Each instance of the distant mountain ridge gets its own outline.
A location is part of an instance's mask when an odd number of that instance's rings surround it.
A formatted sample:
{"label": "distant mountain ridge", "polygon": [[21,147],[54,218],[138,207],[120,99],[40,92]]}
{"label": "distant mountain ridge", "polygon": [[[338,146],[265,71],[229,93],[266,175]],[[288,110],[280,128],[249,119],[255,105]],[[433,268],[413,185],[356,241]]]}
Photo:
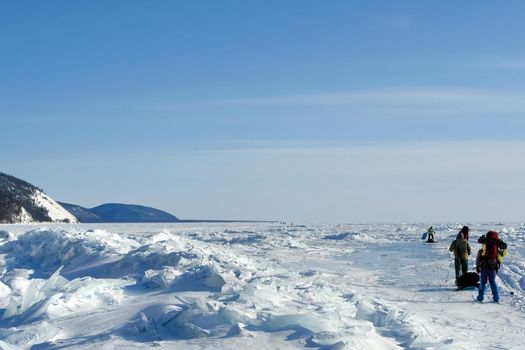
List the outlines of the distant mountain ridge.
{"label": "distant mountain ridge", "polygon": [[181,221],[176,216],[158,209],[140,205],[116,203],[108,203],[89,209],[78,205],[60,202],[60,205],[70,212],[82,223],[148,223],[177,222]]}
{"label": "distant mountain ridge", "polygon": [[176,223],[220,223],[243,222],[274,222],[272,221],[242,220],[211,220],[207,219],[193,220],[182,220],[167,212],[154,208],[140,205],[116,203],[107,203],[89,209],[75,204],[56,201],[50,197],[41,189],[28,182],[7,174],[0,172],[0,224],[25,223],[40,223],[44,222],[59,223]]}
{"label": "distant mountain ridge", "polygon": [[43,190],[25,181],[10,175],[0,172],[0,223],[27,223],[50,222],[61,222],[74,223],[78,222],[75,216],[63,208],[54,200],[42,191]]}

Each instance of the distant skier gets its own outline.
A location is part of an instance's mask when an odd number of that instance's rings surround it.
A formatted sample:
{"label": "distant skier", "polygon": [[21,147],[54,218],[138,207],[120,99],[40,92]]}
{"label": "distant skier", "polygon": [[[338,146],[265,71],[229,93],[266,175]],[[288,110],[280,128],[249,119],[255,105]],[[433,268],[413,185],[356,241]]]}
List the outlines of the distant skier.
{"label": "distant skier", "polygon": [[427,230],[427,243],[434,243],[434,234],[435,232],[432,226]]}
{"label": "distant skier", "polygon": [[468,240],[469,234],[469,228],[465,225],[459,232],[455,240],[451,244],[449,248],[449,252],[454,252],[454,260],[456,280],[456,286],[458,283],[460,276],[468,271],[468,257],[471,253],[471,248]]}
{"label": "distant skier", "polygon": [[496,282],[496,276],[501,264],[500,256],[506,255],[507,244],[498,237],[498,233],[494,231],[490,231],[485,235],[481,236],[477,241],[482,244],[482,248],[478,253],[476,261],[476,271],[481,273],[481,281],[477,300],[481,302],[483,301],[487,282],[489,282],[493,297],[494,302],[499,302],[499,294]]}

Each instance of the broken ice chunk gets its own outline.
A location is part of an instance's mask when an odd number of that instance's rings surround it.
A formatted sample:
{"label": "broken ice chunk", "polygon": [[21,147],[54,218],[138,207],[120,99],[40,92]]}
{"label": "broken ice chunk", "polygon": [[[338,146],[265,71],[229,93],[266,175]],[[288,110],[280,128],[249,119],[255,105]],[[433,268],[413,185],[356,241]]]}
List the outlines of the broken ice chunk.
{"label": "broken ice chunk", "polygon": [[59,332],[58,328],[44,321],[38,323],[34,323],[20,327],[0,328],[0,340],[16,347],[28,348],[33,345],[42,343],[50,340],[56,336]]}

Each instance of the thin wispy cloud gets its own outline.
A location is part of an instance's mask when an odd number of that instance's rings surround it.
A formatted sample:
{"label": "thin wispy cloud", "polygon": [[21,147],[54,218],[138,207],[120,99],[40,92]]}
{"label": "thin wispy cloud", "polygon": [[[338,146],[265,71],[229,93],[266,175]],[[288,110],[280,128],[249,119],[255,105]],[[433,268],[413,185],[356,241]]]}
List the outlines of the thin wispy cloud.
{"label": "thin wispy cloud", "polygon": [[444,111],[451,110],[466,112],[525,112],[525,92],[519,91],[508,91],[454,87],[412,87],[410,88],[397,88],[326,93],[294,95],[270,96],[220,100],[207,102],[214,105],[231,106],[276,107],[283,106],[339,106],[373,108],[395,108],[440,110]]}

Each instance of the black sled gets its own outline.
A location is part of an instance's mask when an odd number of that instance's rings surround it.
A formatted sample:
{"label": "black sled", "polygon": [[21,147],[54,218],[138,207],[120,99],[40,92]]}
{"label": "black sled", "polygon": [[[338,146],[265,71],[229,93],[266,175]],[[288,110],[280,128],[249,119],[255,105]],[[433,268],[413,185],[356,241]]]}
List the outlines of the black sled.
{"label": "black sled", "polygon": [[434,234],[433,233],[429,233],[428,236],[426,243],[435,243],[434,236]]}
{"label": "black sled", "polygon": [[458,290],[473,289],[478,289],[479,287],[479,282],[480,278],[478,274],[474,272],[467,272],[462,275],[458,278],[457,284]]}

